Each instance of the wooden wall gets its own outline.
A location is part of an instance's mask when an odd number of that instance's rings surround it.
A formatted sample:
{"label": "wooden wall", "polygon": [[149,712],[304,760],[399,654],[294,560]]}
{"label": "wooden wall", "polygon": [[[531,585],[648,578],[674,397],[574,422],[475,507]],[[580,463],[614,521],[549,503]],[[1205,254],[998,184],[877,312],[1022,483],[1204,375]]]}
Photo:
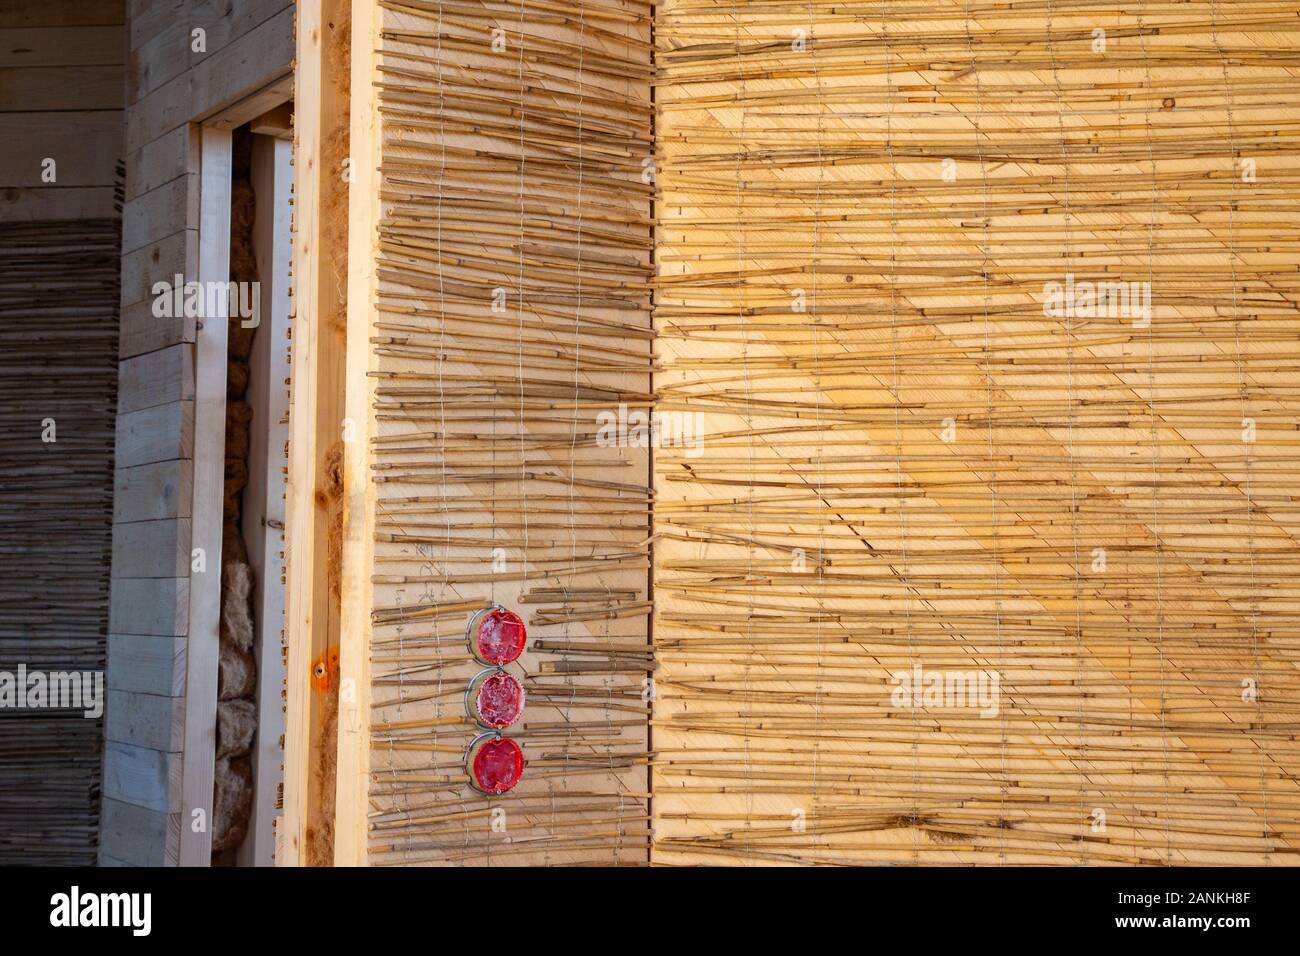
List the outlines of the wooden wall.
{"label": "wooden wall", "polygon": [[[120,224],[115,197],[123,134],[124,14],[122,0],[15,0],[0,7],[0,212],[0,466],[0,540],[0,670],[12,673],[21,662],[33,669],[103,671],[106,645],[113,482],[113,420],[117,386],[118,279],[116,261]],[[0,864],[94,864],[98,831],[104,723],[73,712],[22,714],[5,711],[0,726]],[[47,418],[55,423],[52,443],[41,440]]]}
{"label": "wooden wall", "polygon": [[[188,0],[129,0],[127,5],[126,100],[126,200],[123,214],[120,365],[111,628],[108,669],[114,709],[135,715],[131,721],[109,719],[100,862],[162,866],[179,860],[181,820],[189,814],[181,799],[190,591],[196,321],[153,316],[153,283],[198,277],[199,121],[231,129],[289,98],[294,40],[294,9],[287,0],[246,0],[235,4]],[[219,574],[220,558],[209,549],[205,562],[210,574]],[[195,30],[203,30],[204,52],[195,51]],[[215,623],[206,650],[215,658]]]}
{"label": "wooden wall", "polygon": [[[667,0],[656,14],[659,177],[656,308],[660,406],[707,413],[704,456],[656,456],[655,862],[664,863],[1292,864],[1300,847],[1297,722],[1297,336],[1296,18],[1289,5],[1268,3],[879,3],[856,8]],[[1045,314],[1048,283],[1067,279],[1150,282],[1154,314]],[[909,705],[894,674],[998,673],[995,712],[955,696]]]}
{"label": "wooden wall", "polygon": [[[624,405],[643,412],[649,404],[649,186],[641,177],[650,156],[649,7],[629,0],[499,10],[415,0],[354,3],[352,38],[350,264],[344,469],[346,492],[342,561],[342,649],[336,859],[342,863],[402,864],[645,863],[648,855],[647,751],[649,451],[598,444],[598,413]],[[529,621],[530,649],[513,669],[524,677],[529,700],[521,726],[511,729],[530,761],[519,789],[503,798],[481,798],[467,786],[463,753],[475,732],[465,715],[464,690],[478,668],[468,656],[464,635],[470,613],[494,600],[517,610]]]}
{"label": "wooden wall", "polygon": [[[124,0],[13,0],[0,11],[0,132],[6,147],[0,155],[0,218],[6,221],[115,218],[114,186],[123,143]],[[42,180],[44,158],[57,161],[55,181]]]}

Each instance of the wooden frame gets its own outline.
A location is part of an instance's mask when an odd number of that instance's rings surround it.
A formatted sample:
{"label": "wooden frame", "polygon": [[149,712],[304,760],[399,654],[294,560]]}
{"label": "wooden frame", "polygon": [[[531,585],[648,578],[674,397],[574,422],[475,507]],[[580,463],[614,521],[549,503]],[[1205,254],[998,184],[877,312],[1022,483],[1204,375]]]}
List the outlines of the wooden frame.
{"label": "wooden frame", "polygon": [[306,864],[308,833],[316,821],[321,797],[313,772],[320,765],[322,712],[320,698],[312,693],[308,677],[312,660],[337,640],[339,625],[329,566],[329,454],[339,438],[343,418],[346,304],[340,300],[337,278],[346,262],[346,224],[328,221],[322,211],[345,202],[341,170],[330,169],[346,143],[347,96],[329,74],[326,46],[337,30],[346,30],[346,0],[328,0],[299,7],[294,105],[294,200],[292,388],[288,479],[286,489],[286,629],[287,661],[284,795],[277,861],[284,866]]}
{"label": "wooden frame", "polygon": [[[374,359],[368,320],[349,322],[345,378],[356,386],[347,390],[344,453],[344,522],[343,533],[337,787],[334,864],[346,866],[365,865],[367,854],[367,819],[369,776],[370,658],[375,487],[369,479],[375,384],[370,374]],[[348,299],[358,317],[366,315],[376,298],[379,217],[378,174],[380,158],[377,68],[382,11],[376,0],[354,0],[352,7],[351,108],[350,147],[352,179],[349,200]]]}
{"label": "wooden frame", "polygon": [[254,803],[247,835],[237,857],[242,865],[274,866],[276,801],[283,760],[281,740],[284,729],[282,631],[285,597],[283,583],[283,540],[285,497],[284,450],[288,437],[288,343],[292,146],[289,141],[263,135],[254,137],[252,151],[252,181],[257,201],[254,240],[261,294],[260,307],[261,326],[253,340],[247,401],[255,410],[251,424],[249,463],[250,481],[243,495],[243,530],[255,583],[255,607],[258,729],[253,759]]}
{"label": "wooden frame", "polygon": [[[202,571],[195,570],[192,557],[187,648],[184,747],[182,776],[179,863],[184,866],[210,866],[211,852],[220,606],[228,322],[214,316],[200,320],[196,333],[193,465],[192,546],[203,557]],[[211,283],[227,283],[229,274],[231,191],[231,132],[206,126],[200,128],[200,196],[198,281],[204,289]]]}
{"label": "wooden frame", "polygon": [[[180,866],[208,866],[211,860],[213,796],[220,631],[228,323],[208,317],[198,322],[194,352],[194,426],[193,449],[192,551],[191,578],[185,671],[186,681],[184,745],[181,775]],[[199,143],[199,186],[198,281],[204,289],[229,281],[231,195],[231,130],[206,124],[195,127]],[[265,223],[274,258],[266,263],[274,278],[263,284],[262,314],[269,317],[267,371],[269,384],[284,379],[284,361],[274,359],[275,342],[283,342],[287,325],[288,213],[287,187],[291,148],[287,142],[272,141],[274,156],[269,177],[264,174],[271,198],[263,208],[280,210]],[[269,693],[263,661],[270,662],[270,685],[280,686],[278,631],[259,628],[258,744],[253,763],[263,774],[279,765],[280,693]],[[276,787],[259,786],[250,827],[251,844],[241,856],[246,862],[270,865],[274,858],[273,821]],[[276,449],[284,444],[271,437],[284,428],[271,424],[266,434],[261,465],[267,476],[265,508],[278,506],[283,480]],[[264,522],[265,538],[250,550],[261,558],[257,581],[280,579],[279,529]],[[263,587],[259,592],[258,623],[281,619],[284,590]],[[283,419],[287,398],[272,388],[266,408],[277,424]]]}

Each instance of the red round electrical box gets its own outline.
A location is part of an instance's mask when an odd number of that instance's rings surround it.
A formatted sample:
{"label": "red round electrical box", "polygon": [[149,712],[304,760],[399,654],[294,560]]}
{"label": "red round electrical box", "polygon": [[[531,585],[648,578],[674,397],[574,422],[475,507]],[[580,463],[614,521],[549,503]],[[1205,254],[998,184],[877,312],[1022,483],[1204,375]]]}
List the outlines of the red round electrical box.
{"label": "red round electrical box", "polygon": [[520,681],[503,670],[489,669],[477,675],[471,682],[466,697],[467,710],[470,717],[484,727],[500,730],[514,723],[522,712],[525,700],[525,691]]}
{"label": "red round electrical box", "polygon": [[475,738],[470,744],[466,757],[466,770],[473,788],[485,794],[499,794],[508,792],[516,786],[521,778],[525,763],[522,748],[515,740],[495,733],[486,733]]}
{"label": "red round electrical box", "polygon": [[471,654],[481,663],[494,666],[500,666],[518,659],[526,645],[526,629],[522,617],[498,604],[481,609],[472,616],[467,627],[467,637]]}

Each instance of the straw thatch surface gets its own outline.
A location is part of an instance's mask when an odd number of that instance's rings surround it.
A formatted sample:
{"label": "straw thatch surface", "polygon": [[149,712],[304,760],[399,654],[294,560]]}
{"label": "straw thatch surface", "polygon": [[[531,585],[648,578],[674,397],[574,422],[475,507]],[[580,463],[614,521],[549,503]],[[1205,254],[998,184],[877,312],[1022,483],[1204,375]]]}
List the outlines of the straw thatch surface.
{"label": "straw thatch surface", "polygon": [[[650,187],[639,176],[650,147],[648,10],[632,0],[517,7],[412,1],[384,3],[378,86],[381,152],[377,299],[372,325],[370,474],[374,483],[369,860],[373,863],[644,863],[647,857],[647,706],[648,458],[645,451],[597,445],[599,411],[648,404]],[[464,690],[479,668],[466,653],[465,626],[474,609],[493,600],[520,612],[529,623],[530,649],[512,671],[525,679],[527,705],[522,721],[508,732],[524,745],[528,764],[522,785],[506,798],[486,799],[469,789],[463,769],[464,751],[475,732],[465,717]]]}
{"label": "straw thatch surface", "polygon": [[[9,224],[0,227],[0,481],[4,491],[0,523],[0,671],[14,675],[21,663],[31,672],[104,671],[111,550],[114,428],[117,384],[119,225],[115,219]],[[0,865],[94,865],[96,859],[103,721],[85,718],[80,710],[0,710]],[[42,442],[47,419],[54,419],[53,442]]]}
{"label": "straw thatch surface", "polygon": [[[660,276],[655,318],[668,370],[656,382],[663,404],[706,410],[710,436],[702,459],[659,458],[656,647],[661,668],[655,776],[656,861],[1053,862],[1291,862],[1300,838],[1296,776],[1296,472],[1295,11],[1287,4],[719,4],[669,0],[659,14]],[[996,715],[966,697],[899,705],[894,673],[997,672]],[[1044,297],[1065,279],[1151,283],[1153,319],[1139,307],[1045,313]]]}
{"label": "straw thatch surface", "polygon": [[[1297,728],[1297,314],[1296,10],[1288,3],[897,2],[846,4],[666,0],[657,16],[659,182],[656,323],[665,371],[655,379],[662,406],[708,413],[704,456],[657,456],[655,813],[657,862],[1291,863],[1300,841]],[[996,715],[955,697],[910,708],[891,698],[894,673],[997,673]],[[1151,283],[1152,321],[1134,306],[1045,314],[1044,297],[1067,279]]]}
{"label": "straw thatch surface", "polygon": [[[1300,840],[1297,727],[1296,289],[1296,10],[1283,3],[799,3],[666,0],[655,12],[653,126],[648,10],[631,2],[511,5],[385,0],[379,48],[376,279],[365,366],[367,420],[359,425],[367,497],[351,502],[343,550],[344,606],[362,571],[369,599],[365,841],[370,863],[644,862],[653,814],[655,863],[1291,863]],[[463,691],[474,671],[461,637],[470,612],[491,599],[528,612],[533,643],[523,662],[530,698],[520,737],[531,760],[523,787],[501,801],[478,798],[465,785]],[[620,406],[702,416],[703,448],[609,449],[595,442],[596,414]],[[947,678],[948,697],[911,699],[898,684]],[[651,380],[649,268],[653,244],[655,364]],[[654,243],[646,209],[657,176]],[[1105,282],[1102,300],[1075,294]]]}

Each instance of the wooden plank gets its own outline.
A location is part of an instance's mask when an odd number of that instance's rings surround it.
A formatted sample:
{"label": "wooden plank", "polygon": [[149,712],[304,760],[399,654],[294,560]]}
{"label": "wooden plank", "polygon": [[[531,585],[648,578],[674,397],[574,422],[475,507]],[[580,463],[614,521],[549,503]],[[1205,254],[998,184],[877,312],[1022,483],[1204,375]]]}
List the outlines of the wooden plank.
{"label": "wooden plank", "polygon": [[181,228],[175,233],[123,256],[121,299],[124,307],[147,301],[152,305],[157,293],[154,288],[158,282],[173,284],[178,273],[185,280],[192,278],[197,267],[197,234],[195,230]]}
{"label": "wooden plank", "polygon": [[113,64],[45,67],[0,67],[0,111],[88,110],[120,110],[124,104],[121,82],[122,66]]}
{"label": "wooden plank", "polygon": [[97,26],[62,26],[7,28],[0,29],[0,67],[97,65],[122,64],[124,59],[121,24]]}
{"label": "wooden plank", "polygon": [[[121,156],[124,139],[123,116],[120,110],[75,111],[52,113],[0,112],[0,137],[10,146],[0,154],[0,187],[46,188],[52,185],[62,188],[73,187],[111,187],[116,184],[116,165]],[[42,181],[43,159],[55,158],[57,181],[51,185]]]}
{"label": "wooden plank", "polygon": [[367,814],[369,807],[370,644],[372,628],[375,485],[370,481],[371,439],[375,434],[373,360],[367,316],[377,293],[378,224],[380,213],[378,168],[381,161],[378,102],[378,54],[383,13],[376,0],[353,0],[350,113],[350,149],[352,176],[349,195],[348,294],[352,318],[348,323],[345,406],[349,435],[345,436],[343,455],[344,508],[343,521],[337,783],[335,835],[335,866],[360,866],[368,863]]}
{"label": "wooden plank", "polygon": [[252,146],[252,184],[257,199],[254,243],[261,291],[260,320],[249,361],[250,379],[246,399],[254,411],[250,428],[249,481],[243,496],[242,529],[255,582],[255,654],[257,662],[257,736],[253,762],[254,800],[247,835],[237,854],[241,865],[274,866],[277,807],[283,779],[283,737],[285,726],[283,633],[285,603],[283,577],[285,502],[285,450],[288,439],[288,341],[290,298],[292,143],[258,135]]}
{"label": "wooden plank", "polygon": [[119,364],[118,413],[124,414],[178,401],[188,401],[194,399],[193,351],[185,345],[177,345],[128,359]]}
{"label": "wooden plank", "polygon": [[156,521],[147,521],[115,524],[113,531],[113,573],[124,578],[177,578],[187,576],[191,567],[190,519],[167,519]]}
{"label": "wooden plank", "polygon": [[111,799],[105,799],[102,808],[100,838],[100,864],[107,865],[106,860],[120,860],[124,865],[157,867],[168,864],[166,848],[169,824],[167,813]]}
{"label": "wooden plank", "polygon": [[103,790],[105,799],[131,804],[160,812],[171,812],[179,795],[174,765],[179,762],[180,755],[108,740],[104,753]]}
{"label": "wooden plank", "polygon": [[116,470],[114,491],[114,522],[127,522],[189,517],[192,500],[192,461],[179,459],[158,462]]}
{"label": "wooden plank", "polygon": [[285,636],[287,651],[284,807],[280,863],[301,866],[313,857],[307,845],[309,829],[321,839],[319,773],[323,736],[321,696],[313,692],[309,677],[312,661],[338,640],[337,569],[330,569],[328,543],[334,494],[329,465],[331,452],[339,441],[344,410],[346,335],[346,307],[338,291],[347,287],[347,187],[332,170],[347,151],[348,77],[339,53],[348,49],[350,0],[329,0],[300,7],[294,102],[295,113],[292,367],[289,460],[286,488],[286,595]]}
{"label": "wooden plank", "polygon": [[29,222],[47,220],[99,219],[115,217],[116,213],[113,189],[105,187],[67,187],[48,186],[30,188],[0,187],[0,216],[11,222]]}
{"label": "wooden plank", "polygon": [[305,860],[309,793],[312,773],[311,736],[313,697],[309,680],[304,676],[316,654],[314,632],[320,631],[328,608],[327,587],[320,584],[325,578],[325,509],[319,506],[316,491],[320,474],[317,412],[319,384],[317,365],[322,357],[316,322],[321,256],[317,253],[320,200],[321,98],[325,85],[322,79],[322,10],[330,0],[324,0],[323,8],[308,4],[299,9],[296,40],[294,110],[294,199],[292,363],[289,456],[286,484],[286,536],[285,595],[286,693],[283,806],[277,865],[302,866]]}
{"label": "wooden plank", "polygon": [[109,632],[122,635],[159,636],[184,636],[188,628],[189,578],[113,578],[111,585]]}
{"label": "wooden plank", "polygon": [[108,640],[108,655],[110,663],[107,675],[107,685],[110,690],[183,698],[185,689],[186,642],[182,637],[127,634],[110,634]]}
{"label": "wooden plank", "polygon": [[65,27],[107,25],[122,25],[125,21],[125,6],[123,0],[9,0],[0,9],[0,28]]}
{"label": "wooden plank", "polygon": [[123,253],[129,253],[172,235],[183,229],[193,229],[197,227],[199,189],[196,175],[188,174],[176,178],[148,192],[126,201],[123,210]]}
{"label": "wooden plank", "polygon": [[[181,825],[179,863],[184,866],[211,865],[212,821],[220,608],[228,321],[224,316],[200,321],[195,347],[194,494],[191,514],[193,545],[206,554],[206,571],[191,575],[189,617],[182,800],[183,821],[203,821],[203,827]],[[202,127],[200,134],[200,212],[198,280],[202,286],[229,281],[231,190],[231,138],[229,132]]]}
{"label": "wooden plank", "polygon": [[178,753],[182,745],[184,721],[183,699],[171,696],[157,695],[110,689],[107,693],[105,732],[105,740],[158,751]]}
{"label": "wooden plank", "polygon": [[193,343],[196,332],[196,321],[195,317],[167,318],[154,315],[154,302],[152,298],[123,307],[120,319],[118,355],[123,359],[160,350],[181,343]]}
{"label": "wooden plank", "polygon": [[[125,199],[129,201],[187,173],[198,174],[198,136],[191,136],[191,126],[183,124],[144,145],[126,157]],[[119,127],[119,133],[124,141],[124,131]]]}
{"label": "wooden plank", "polygon": [[[128,48],[133,50],[166,31],[176,19],[176,12],[173,4],[156,0],[129,0],[127,6]],[[218,0],[186,0],[187,9],[195,16],[217,16],[220,9],[229,7]]]}
{"label": "wooden plank", "polygon": [[264,135],[291,141],[293,136],[293,102],[285,102],[250,121],[250,131],[257,135]]}
{"label": "wooden plank", "polygon": [[189,401],[178,401],[121,415],[117,417],[115,446],[118,469],[174,459],[190,457],[192,444],[189,431],[193,423],[194,403]]}

